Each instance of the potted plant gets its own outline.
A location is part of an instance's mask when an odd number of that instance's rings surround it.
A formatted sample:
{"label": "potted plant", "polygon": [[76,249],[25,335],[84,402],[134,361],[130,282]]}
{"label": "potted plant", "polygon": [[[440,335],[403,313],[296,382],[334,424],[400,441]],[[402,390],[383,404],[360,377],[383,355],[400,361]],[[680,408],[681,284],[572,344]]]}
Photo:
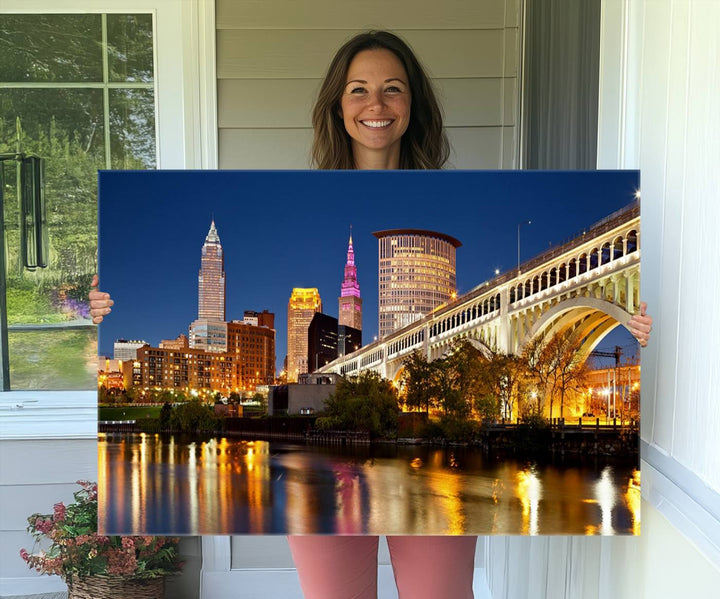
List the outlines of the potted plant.
{"label": "potted plant", "polygon": [[86,481],[77,481],[81,488],[74,493],[75,502],[67,505],[56,503],[52,514],[34,514],[28,517],[28,532],[36,539],[32,554],[21,548],[20,555],[27,564],[42,574],[61,576],[68,586],[68,599],[94,599],[112,597],[116,599],[163,599],[165,577],[180,571],[182,565],[178,558],[178,538],[150,536],[105,536],[97,533],[97,484]]}

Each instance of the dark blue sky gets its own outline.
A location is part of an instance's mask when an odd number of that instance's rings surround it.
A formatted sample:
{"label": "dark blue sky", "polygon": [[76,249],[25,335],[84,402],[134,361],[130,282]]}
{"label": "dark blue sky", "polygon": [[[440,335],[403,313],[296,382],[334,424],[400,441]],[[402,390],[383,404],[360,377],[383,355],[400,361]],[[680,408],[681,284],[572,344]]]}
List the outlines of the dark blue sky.
{"label": "dark blue sky", "polygon": [[[113,312],[100,327],[100,354],[111,356],[115,339],[143,339],[152,344],[185,333],[197,314],[197,278],[200,265],[200,251],[213,215],[225,255],[227,319],[242,319],[244,310],[275,312],[278,371],[282,366],[287,344],[287,303],[293,287],[318,287],[326,313],[336,317],[351,224],[363,303],[363,340],[368,343],[377,333],[377,242],[371,232],[404,227],[429,229],[455,236],[464,244],[457,250],[457,281],[460,295],[493,276],[497,267],[503,272],[517,266],[517,223],[530,219],[533,223],[521,229],[521,260],[525,260],[570,237],[632,201],[639,184],[638,171],[547,172],[519,171],[106,171],[100,173],[100,286],[116,300]],[[632,339],[621,326],[605,338],[599,349],[620,345],[633,354]]]}

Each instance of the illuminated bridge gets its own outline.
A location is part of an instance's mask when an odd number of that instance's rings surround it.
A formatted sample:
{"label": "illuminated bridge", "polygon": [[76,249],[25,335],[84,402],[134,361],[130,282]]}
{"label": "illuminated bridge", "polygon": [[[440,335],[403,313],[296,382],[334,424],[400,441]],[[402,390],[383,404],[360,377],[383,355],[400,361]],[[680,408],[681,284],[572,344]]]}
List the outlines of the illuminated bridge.
{"label": "illuminated bridge", "polygon": [[466,339],[485,352],[492,349],[517,354],[530,339],[538,335],[548,336],[570,329],[576,330],[583,340],[580,352],[586,357],[609,331],[619,325],[624,325],[639,308],[640,247],[640,204],[636,202],[594,224],[575,238],[551,248],[509,272],[482,283],[464,295],[417,321],[322,367],[319,371],[353,375],[370,368],[390,380],[398,380],[402,373],[403,360],[414,350],[421,350],[430,361],[444,355],[456,341]]}

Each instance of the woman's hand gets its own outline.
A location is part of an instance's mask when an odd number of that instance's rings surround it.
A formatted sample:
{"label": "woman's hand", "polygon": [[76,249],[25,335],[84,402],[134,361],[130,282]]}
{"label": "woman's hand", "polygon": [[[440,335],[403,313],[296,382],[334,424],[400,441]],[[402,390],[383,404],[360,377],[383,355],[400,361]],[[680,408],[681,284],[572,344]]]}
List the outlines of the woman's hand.
{"label": "woman's hand", "polygon": [[640,302],[640,313],[633,316],[628,323],[628,328],[633,336],[636,338],[642,347],[646,347],[649,339],[653,321],[652,317],[646,314],[646,308],[647,306],[645,302]]}
{"label": "woman's hand", "polygon": [[90,305],[90,314],[94,324],[99,324],[107,314],[111,313],[111,307],[115,304],[108,293],[100,292],[97,288],[99,281],[98,275],[94,275],[91,285],[94,289],[90,291],[89,295]]}

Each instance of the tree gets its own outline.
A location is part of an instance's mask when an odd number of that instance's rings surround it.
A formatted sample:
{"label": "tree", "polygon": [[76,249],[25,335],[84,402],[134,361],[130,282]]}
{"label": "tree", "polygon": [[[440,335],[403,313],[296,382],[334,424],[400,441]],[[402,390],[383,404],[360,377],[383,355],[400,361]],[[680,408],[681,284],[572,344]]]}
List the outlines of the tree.
{"label": "tree", "polygon": [[512,418],[520,412],[521,397],[526,386],[526,368],[522,357],[491,350],[490,355],[483,358],[482,379],[482,395],[489,395],[497,399],[498,407],[498,415],[508,420]]}
{"label": "tree", "polygon": [[341,379],[337,386],[335,393],[328,398],[323,415],[316,420],[316,427],[326,430],[340,430],[366,432],[372,437],[389,436],[394,435],[397,428],[398,402],[397,394],[391,382],[372,371],[364,371],[358,376]]}
{"label": "tree", "polygon": [[[476,398],[483,392],[483,354],[467,340],[462,340],[453,346],[451,353],[446,357],[438,361],[438,366],[440,370],[440,378],[442,382],[445,413],[456,417],[465,418],[470,417]],[[494,419],[494,414],[486,414],[490,419]]]}
{"label": "tree", "polygon": [[550,417],[552,419],[554,400],[559,397],[560,405],[560,418],[564,417],[564,404],[567,394],[571,391],[581,391],[585,384],[588,370],[584,359],[579,351],[583,340],[574,330],[568,330],[546,338],[536,337],[526,346],[523,356],[529,372],[538,384],[539,391],[550,399]]}
{"label": "tree", "polygon": [[403,377],[404,399],[404,403],[408,408],[424,410],[427,415],[431,406],[435,407],[437,402],[435,395],[435,389],[433,385],[433,368],[431,364],[421,352],[414,350],[403,362],[404,372]]}
{"label": "tree", "polygon": [[170,403],[165,402],[161,409],[159,419],[160,427],[163,429],[168,428],[170,425],[171,417],[173,409]]}
{"label": "tree", "polygon": [[184,432],[212,432],[218,430],[219,426],[219,420],[214,414],[213,409],[209,406],[197,400],[194,400],[178,406],[173,409],[169,420],[171,428]]}

